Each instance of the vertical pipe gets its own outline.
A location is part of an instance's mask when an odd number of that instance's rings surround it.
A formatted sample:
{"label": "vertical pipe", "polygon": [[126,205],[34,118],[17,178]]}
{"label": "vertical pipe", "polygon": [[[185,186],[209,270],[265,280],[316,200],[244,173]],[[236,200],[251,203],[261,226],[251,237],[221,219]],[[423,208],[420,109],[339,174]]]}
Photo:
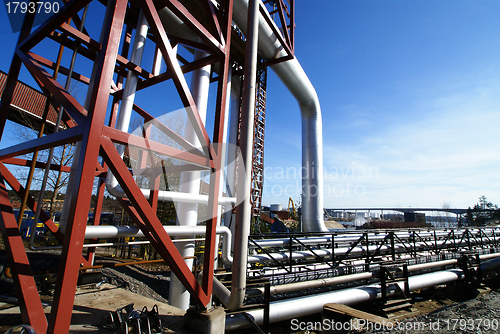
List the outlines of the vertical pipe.
{"label": "vertical pipe", "polygon": [[[230,109],[231,114],[230,118],[229,139],[227,162],[226,191],[231,198],[235,193],[236,174],[237,154],[237,138],[239,129],[238,129],[240,109],[241,89],[241,76],[234,76],[231,80],[231,87],[230,94],[231,98]],[[235,224],[233,220],[233,210],[226,210],[224,221],[224,225],[230,228],[232,235],[235,235]],[[231,245],[231,250],[233,249],[233,245]]]}
{"label": "vertical pipe", "polygon": [[250,229],[251,211],[250,194],[251,194],[252,154],[254,127],[254,117],[256,82],[257,60],[258,34],[259,0],[250,0],[249,4],[248,19],[248,29],[246,43],[243,95],[241,118],[240,143],[242,156],[242,168],[239,168],[238,177],[237,202],[240,203],[236,208],[235,244],[234,255],[232,287],[232,296],[236,293],[238,309],[242,303],[246,287],[246,283],[248,243],[248,238]]}
{"label": "vertical pipe", "polygon": [[[230,99],[231,95],[227,92],[226,96],[223,129],[223,143],[218,145],[222,145],[221,150],[221,159],[222,177],[220,178],[219,189],[219,198],[223,197],[225,179],[224,166],[226,166],[228,146],[229,146],[227,138],[229,118]],[[223,214],[227,211],[232,212],[232,205],[228,204],[224,206],[219,205],[218,210],[217,223],[217,227],[221,226]],[[230,92],[232,83],[232,67],[229,66],[228,70],[227,91]],[[218,268],[218,252],[216,251],[214,255],[214,268]],[[215,243],[218,247],[220,240],[220,236],[216,233],[216,241]]]}
{"label": "vertical pipe", "polygon": [[[191,88],[192,94],[202,121],[205,122],[206,117],[210,79],[211,65],[206,66],[193,72],[192,77]],[[190,294],[175,275],[171,279],[169,294],[169,304],[184,310],[189,309]],[[177,206],[177,225],[186,226],[196,226],[198,219],[198,203],[193,203],[179,202]],[[200,186],[200,171],[181,172],[179,191],[184,193],[199,194]],[[193,262],[193,258],[195,250],[195,243],[191,241],[177,243],[177,247],[181,255],[186,258],[185,262],[191,269]],[[188,120],[186,126],[185,135],[185,139],[190,142],[196,147],[202,147],[192,125]],[[205,52],[195,51],[195,60],[200,59],[206,56]]]}

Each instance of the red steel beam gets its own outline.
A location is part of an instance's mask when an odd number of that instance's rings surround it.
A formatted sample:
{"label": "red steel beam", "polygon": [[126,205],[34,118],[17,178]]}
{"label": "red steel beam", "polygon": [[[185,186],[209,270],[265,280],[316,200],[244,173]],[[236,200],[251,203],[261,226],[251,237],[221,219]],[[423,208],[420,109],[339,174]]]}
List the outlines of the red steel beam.
{"label": "red steel beam", "polygon": [[114,142],[126,145],[130,145],[151,151],[164,154],[183,161],[201,166],[211,167],[212,163],[210,159],[188,152],[163,144],[131,134],[115,129],[108,127],[104,127],[103,130],[102,135],[110,138]]}
{"label": "red steel beam", "polygon": [[55,14],[48,20],[37,28],[28,38],[24,39],[22,43],[19,44],[18,49],[29,50],[38,44],[51,33],[64,23],[70,18],[77,15],[77,13],[89,3],[93,0],[71,0],[64,5],[57,14]]}
{"label": "red steel beam", "polygon": [[223,45],[226,44],[225,39],[225,37],[222,30],[217,17],[214,6],[211,0],[202,1],[207,13],[207,16],[209,20],[208,24],[215,30],[218,41]]}
{"label": "red steel beam", "polygon": [[34,152],[36,149],[41,150],[53,147],[76,142],[82,139],[84,130],[83,126],[77,126],[72,128],[39,138],[6,148],[0,150],[0,160],[4,160],[4,159],[22,155]]}
{"label": "red steel beam", "polygon": [[26,54],[18,49],[17,54],[27,68],[34,77],[38,79],[41,84],[52,93],[53,97],[60,103],[76,122],[78,125],[86,122],[87,111],[53,78],[45,70],[41,65],[37,63],[31,55],[31,53]]}
{"label": "red steel beam", "polygon": [[[218,60],[221,57],[218,55],[210,55],[200,59],[187,64],[181,66],[182,73],[187,73],[203,67],[209,64],[211,64]],[[173,75],[171,72],[167,71],[149,79],[138,83],[137,87],[137,91],[138,91],[156,84],[172,79]],[[121,93],[119,90],[116,94]]]}
{"label": "red steel beam", "polygon": [[224,53],[224,45],[219,41],[198,21],[194,17],[179,1],[175,0],[158,0],[157,3],[167,7],[175,14],[203,40],[206,44],[210,46],[212,50],[216,52],[220,52]]}
{"label": "red steel beam", "polygon": [[210,300],[211,292],[211,286],[208,291],[204,291],[199,285],[191,270],[185,263],[182,257],[171,239],[165,231],[160,221],[139,188],[112,142],[108,139],[104,138],[101,144],[102,148],[101,155],[104,159],[115,176],[118,180],[120,185],[125,192],[129,200],[133,205],[144,225],[139,225],[139,227],[146,237],[153,243],[155,243],[155,247],[158,252],[171,268],[173,272],[179,279],[201,306],[206,306]]}
{"label": "red steel beam", "polygon": [[193,154],[200,155],[198,156],[204,157],[203,153],[197,148],[187,141],[181,136],[172,130],[157,119],[152,116],[144,110],[138,106],[134,104],[133,109],[135,111],[142,117],[144,118],[144,123],[149,123],[155,126],[156,128],[164,133],[189,152]]}
{"label": "red steel beam", "polygon": [[85,124],[86,130],[80,145],[80,153],[77,159],[77,167],[75,171],[75,186],[76,192],[69,203],[70,210],[61,257],[67,261],[61,261],[59,269],[57,283],[49,322],[48,333],[64,333],[69,331],[75,293],[80,263],[72,260],[81,257],[88,213],[94,181],[94,175],[100,147],[99,139],[101,135],[104,124],[109,97],[109,89],[111,85],[119,47],[125,14],[127,9],[128,1],[124,0],[109,0],[102,33],[103,39],[100,53],[94,68],[96,74],[95,82],[90,93],[88,113],[89,121]]}
{"label": "red steel beam", "polygon": [[[5,180],[14,191],[22,198],[26,190],[10,172],[3,163],[0,163],[0,170]],[[46,213],[42,210],[40,214],[40,219],[57,239],[62,244],[64,236],[59,229]],[[37,203],[32,196],[28,196],[27,206],[35,213],[37,208]]]}
{"label": "red steel beam", "polygon": [[176,54],[173,50],[169,42],[158,14],[152,0],[141,0],[140,4],[146,17],[156,42],[161,51],[168,68],[173,75],[172,79],[181,100],[187,112],[188,117],[193,125],[196,134],[204,150],[206,155],[211,157],[215,154],[208,135],[201,119],[199,113],[181,69],[176,59]]}
{"label": "red steel beam", "polygon": [[[0,159],[1,163],[19,166],[23,166],[28,167],[30,161],[25,159],[15,158],[8,158],[4,159]],[[52,164],[50,166],[50,170],[56,171],[69,172],[70,172],[70,167],[62,165]],[[42,162],[38,161],[37,160],[35,167],[37,168],[41,168],[45,169],[47,164]]]}
{"label": "red steel beam", "polygon": [[210,182],[208,210],[210,220],[207,224],[205,240],[205,249],[202,288],[206,291],[211,291],[213,283],[214,256],[217,252],[215,241],[216,234],[217,218],[219,214],[218,201],[221,175],[223,167],[221,166],[222,160],[222,148],[224,128],[224,118],[226,106],[227,86],[230,61],[229,55],[230,51],[231,32],[233,1],[229,0],[225,3],[225,13],[223,32],[225,35],[224,53],[220,62],[220,69],[217,94],[216,111],[214,126],[214,135],[213,133],[214,142],[219,144],[217,148],[217,155],[213,157],[214,161],[214,167],[210,176]]}
{"label": "red steel beam", "polygon": [[[75,158],[75,193],[70,202],[70,214],[63,241],[63,247],[55,294],[48,326],[48,333],[63,333],[69,331],[73,302],[74,295],[79,265],[85,262],[82,258],[82,253],[86,222],[96,170],[96,162],[100,153],[104,160],[104,166],[97,165],[98,173],[106,172],[108,166],[117,178],[133,206],[129,210],[136,223],[186,287],[200,306],[206,307],[211,297],[214,265],[213,260],[216,253],[215,232],[217,218],[221,162],[220,146],[216,148],[211,143],[183,74],[204,65],[220,62],[214,133],[214,142],[222,144],[223,124],[227,91],[232,14],[232,0],[222,1],[218,18],[212,5],[208,0],[204,5],[207,11],[213,35],[200,23],[176,0],[168,4],[180,17],[189,20],[188,24],[214,50],[214,54],[181,67],[166,35],[152,0],[140,0],[140,4],[148,20],[153,36],[167,63],[167,73],[155,77],[127,59],[131,28],[127,28],[122,57],[118,52],[128,0],[110,0],[102,34],[104,38],[102,45],[98,45],[90,37],[63,23],[76,13],[91,0],[72,0],[55,15],[28,37],[20,38],[19,45],[14,57],[23,62],[45,92],[52,94],[76,121],[78,126],[0,151],[0,159],[13,161],[11,157],[68,142],[81,141],[80,153]],[[207,222],[204,277],[200,286],[155,214],[158,193],[154,190],[148,203],[115,147],[112,140],[126,145],[130,144],[193,163],[179,169],[211,169],[209,196],[209,209],[213,218]],[[113,129],[118,109],[120,92],[114,94],[110,128],[104,125],[109,96],[114,90],[112,78],[114,73],[122,74],[132,70],[149,79],[142,82],[143,88],[171,78],[205,152],[201,152],[188,143],[183,143],[188,152],[181,151],[149,140]],[[52,66],[50,61],[28,51],[49,35],[64,45],[69,37],[56,34],[55,30],[63,31],[89,47],[89,52],[94,50],[98,55],[94,71],[96,75],[89,97],[89,106],[86,110],[48,74],[42,66]],[[152,177],[152,183],[158,185],[158,174],[167,172],[153,167],[148,172]],[[152,121],[152,124],[175,139],[176,134],[161,123]],[[146,120],[152,117],[137,106],[136,110]],[[31,317],[37,317],[37,309],[25,311]],[[39,321],[41,332],[45,332],[48,323]],[[116,90],[121,89],[123,78],[119,74]],[[21,287],[22,296],[28,296],[30,291]],[[19,71],[12,66],[16,82]],[[20,237],[14,235],[13,244],[19,243]],[[52,229],[61,237],[61,232],[53,225]],[[1,163],[0,172],[8,172]],[[12,176],[10,184],[14,184],[18,181]],[[4,210],[2,215],[8,218],[9,212]],[[104,189],[101,181],[98,194]],[[82,77],[84,82],[88,82],[88,78]],[[3,101],[0,111],[5,108]],[[96,208],[96,221],[99,212]]]}
{"label": "red steel beam", "polygon": [[10,202],[4,179],[3,174],[0,170],[0,205],[2,208],[0,215],[0,226],[14,280],[17,296],[19,301],[19,305],[23,322],[28,323],[34,328],[37,333],[46,333],[47,327],[47,322],[30,265],[24,246]]}

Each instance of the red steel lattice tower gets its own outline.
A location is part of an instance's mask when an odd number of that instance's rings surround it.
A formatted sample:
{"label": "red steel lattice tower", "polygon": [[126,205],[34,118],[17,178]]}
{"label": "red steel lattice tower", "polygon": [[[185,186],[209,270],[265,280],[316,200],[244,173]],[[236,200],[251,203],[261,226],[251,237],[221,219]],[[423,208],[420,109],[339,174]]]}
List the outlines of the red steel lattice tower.
{"label": "red steel lattice tower", "polygon": [[[191,12],[179,1],[141,1],[111,0],[104,5],[100,2],[88,0],[71,0],[38,29],[32,30],[33,15],[26,16],[9,72],[0,108],[0,126],[2,135],[10,107],[12,96],[21,68],[26,68],[58,111],[63,110],[64,130],[0,150],[0,192],[1,210],[0,223],[15,283],[23,320],[33,326],[37,333],[68,333],[73,306],[74,295],[80,266],[89,263],[90,257],[83,257],[82,247],[95,179],[100,179],[97,192],[101,199],[104,189],[103,179],[111,171],[127,196],[120,201],[137,225],[201,307],[207,306],[212,295],[213,261],[215,250],[215,229],[218,206],[221,154],[215,143],[222,143],[231,39],[232,0],[220,1],[217,9],[211,1],[201,1],[195,12]],[[41,219],[62,245],[61,262],[50,317],[46,319],[30,266],[7,193],[6,183],[21,196],[27,191],[5,165],[25,166],[31,162],[20,158],[37,150],[60,146],[67,143],[78,143],[79,147],[73,165],[73,195],[69,197],[69,213],[66,228],[62,232],[42,210]],[[190,269],[186,265],[155,213],[159,190],[152,189],[148,200],[140,190],[117,148],[117,144],[133,147],[181,161],[182,165],[171,167],[180,170],[210,170],[210,181],[208,209],[212,218],[206,223],[205,257],[203,281],[199,284]],[[118,110],[123,94],[123,81],[131,73],[138,77],[137,92],[169,81],[194,129],[202,148],[198,149],[156,118],[151,111],[134,103],[133,109],[140,118],[171,138],[176,144],[171,146],[149,139],[149,129],[145,129],[143,136],[118,130],[115,126]],[[213,143],[203,125],[184,75],[208,64],[217,64],[219,70],[212,80],[217,82],[217,98],[214,115]],[[129,50],[130,42],[141,11],[145,17],[149,28],[148,39],[162,55],[167,69],[163,71],[132,62]],[[48,73],[56,69],[62,74],[70,76],[88,87],[86,103],[82,105]],[[159,14],[164,9],[173,13],[199,40],[193,42],[166,32]],[[55,44],[77,51],[78,56],[74,73],[70,74],[69,66],[61,65],[42,46]],[[173,48],[178,45],[201,50],[207,55],[200,59],[190,60],[188,55],[178,55]],[[103,23],[98,32],[95,26],[84,27],[82,15],[89,3],[87,21]],[[147,166],[152,180],[158,179],[164,169]],[[27,205],[35,212],[37,203],[29,196]],[[78,66],[82,59],[93,64]],[[45,166],[40,160],[36,167]]]}
{"label": "red steel lattice tower", "polygon": [[[63,126],[59,132],[43,135],[39,138],[8,147],[0,150],[0,226],[15,284],[23,321],[33,326],[37,333],[68,333],[71,320],[74,296],[80,267],[92,263],[92,249],[84,255],[83,246],[92,195],[97,195],[93,222],[98,225],[107,174],[113,173],[125,195],[118,199],[124,208],[201,308],[208,306],[212,293],[214,257],[216,251],[215,230],[219,201],[222,153],[219,149],[223,139],[230,57],[241,63],[243,46],[231,47],[233,38],[238,36],[232,28],[233,0],[221,0],[216,7],[212,0],[201,0],[195,4],[189,0],[111,0],[107,1],[70,0],[46,22],[33,30],[34,15],[26,15],[10,67],[0,106],[0,136],[3,135],[15,88],[21,69],[26,68],[47,98],[47,105],[61,113]],[[33,166],[44,169],[49,163],[24,157],[40,150],[56,147],[75,142],[78,146],[72,168],[72,194],[66,196],[68,213],[65,229],[59,228],[43,210],[39,218],[62,245],[61,259],[50,317],[46,318],[27,255],[8,196],[7,183],[21,198],[28,192],[7,166]],[[137,170],[157,185],[165,172],[175,172],[201,170],[210,172],[207,210],[210,218],[206,223],[205,245],[202,283],[198,283],[156,215],[159,193],[158,187],[153,187],[147,198],[137,184],[119,149],[120,145],[176,160],[181,163],[172,166],[156,165],[152,161],[140,160]],[[142,100],[133,104],[133,111],[145,126],[142,133],[120,131],[117,126],[118,113],[125,96],[124,86],[131,75],[137,77],[136,94],[149,94],[159,101],[166,95],[153,89],[166,85],[176,96],[175,108],[183,109],[201,145],[200,150],[158,118],[158,113]],[[213,112],[214,125],[211,139],[202,121],[186,78],[191,72],[207,65],[215,65],[219,73],[212,73],[211,81],[218,87]],[[293,1],[275,0],[263,3],[276,22],[272,27],[288,56],[263,62],[264,67],[293,58]],[[153,44],[154,58],[161,54],[164,61],[161,71],[153,59],[136,63],[132,58],[131,41],[142,14],[148,24],[147,45]],[[255,139],[259,153],[254,161],[258,168],[263,168],[263,129],[265,113],[265,90],[259,89],[258,123]],[[85,103],[79,101],[55,79],[57,72],[89,88]],[[170,12],[194,38],[166,30],[160,13]],[[54,45],[71,50],[76,54],[76,62],[59,61],[50,50],[54,50]],[[170,145],[157,141],[151,136],[152,128],[169,137],[174,144]],[[35,212],[38,205],[33,197],[27,195],[27,206]],[[198,50],[204,53],[203,57],[195,58],[189,50]],[[53,165],[49,168],[68,171],[68,167]],[[256,180],[262,187],[262,171]],[[284,34],[282,38],[276,27]]]}

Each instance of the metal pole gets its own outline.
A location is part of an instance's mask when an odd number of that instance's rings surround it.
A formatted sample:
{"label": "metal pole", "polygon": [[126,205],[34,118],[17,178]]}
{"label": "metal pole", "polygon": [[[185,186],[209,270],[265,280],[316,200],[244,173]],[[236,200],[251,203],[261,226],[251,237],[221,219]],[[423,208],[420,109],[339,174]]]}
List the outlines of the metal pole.
{"label": "metal pole", "polygon": [[231,305],[225,305],[229,308],[239,308],[243,301],[245,293],[246,285],[248,238],[250,230],[251,210],[250,196],[251,188],[252,162],[253,154],[252,154],[254,127],[255,92],[257,63],[258,31],[259,7],[259,1],[255,0],[250,0],[249,4],[248,19],[248,29],[246,42],[245,63],[241,117],[240,147],[242,156],[241,164],[243,168],[238,168],[238,177],[237,202],[240,203],[236,208],[236,219],[235,234],[234,245],[235,243],[234,256],[231,301]]}

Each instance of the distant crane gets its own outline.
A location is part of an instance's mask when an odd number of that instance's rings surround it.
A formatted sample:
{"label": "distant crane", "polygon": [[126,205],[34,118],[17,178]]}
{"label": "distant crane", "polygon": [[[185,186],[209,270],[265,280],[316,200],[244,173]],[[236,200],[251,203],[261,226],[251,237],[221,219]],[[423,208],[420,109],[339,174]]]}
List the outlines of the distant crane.
{"label": "distant crane", "polygon": [[[289,198],[288,207],[288,211],[292,219],[293,219],[298,221],[298,217],[293,200],[290,196]],[[290,203],[291,205],[291,209],[293,210],[290,210]]]}

